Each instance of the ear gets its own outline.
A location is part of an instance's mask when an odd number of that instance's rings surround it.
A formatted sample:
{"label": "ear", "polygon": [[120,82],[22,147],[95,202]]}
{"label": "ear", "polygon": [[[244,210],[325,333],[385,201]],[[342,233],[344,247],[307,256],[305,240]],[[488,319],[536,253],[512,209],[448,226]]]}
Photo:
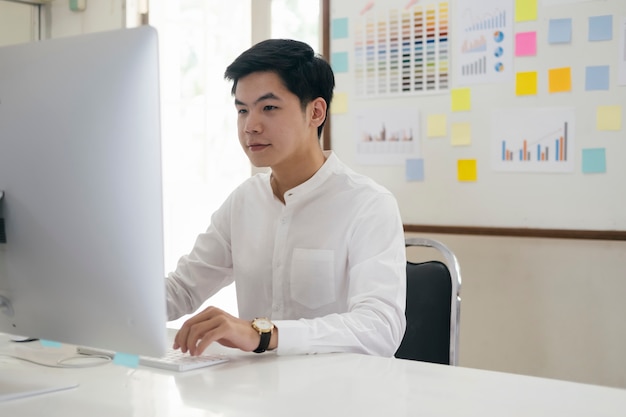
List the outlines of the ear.
{"label": "ear", "polygon": [[319,97],[315,99],[310,103],[311,124],[316,128],[320,126],[326,119],[327,105],[326,101],[323,98]]}

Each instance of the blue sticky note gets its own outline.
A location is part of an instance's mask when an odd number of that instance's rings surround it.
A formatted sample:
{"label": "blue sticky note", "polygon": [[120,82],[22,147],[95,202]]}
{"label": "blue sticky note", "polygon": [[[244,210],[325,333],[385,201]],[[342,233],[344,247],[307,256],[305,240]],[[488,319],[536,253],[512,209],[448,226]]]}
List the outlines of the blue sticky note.
{"label": "blue sticky note", "polygon": [[550,19],[549,23],[548,40],[549,44],[562,43],[571,43],[572,31],[572,18],[564,18],[562,19]]}
{"label": "blue sticky note", "polygon": [[406,178],[407,181],[424,181],[424,160],[420,158],[421,159],[407,159],[405,164]]}
{"label": "blue sticky note", "polygon": [[582,173],[606,173],[606,153],[605,148],[590,148],[588,149],[582,149]]}
{"label": "blue sticky note", "polygon": [[58,348],[59,348],[63,345],[59,342],[51,341],[50,340],[40,339],[40,342],[43,347]]}
{"label": "blue sticky note", "polygon": [[333,40],[338,39],[343,39],[348,37],[348,18],[338,18],[332,20],[331,27],[331,37]]}
{"label": "blue sticky note", "polygon": [[589,17],[589,28],[588,41],[604,41],[612,39],[612,27],[613,19],[612,15],[606,15],[604,16],[595,16]]}
{"label": "blue sticky note", "polygon": [[609,66],[587,66],[586,69],[585,88],[587,91],[596,90],[609,90]]}
{"label": "blue sticky note", "polygon": [[116,364],[132,368],[137,368],[139,365],[139,355],[128,354],[120,352],[116,352],[112,361]]}
{"label": "blue sticky note", "polygon": [[331,54],[331,66],[335,73],[348,72],[348,52],[336,52]]}

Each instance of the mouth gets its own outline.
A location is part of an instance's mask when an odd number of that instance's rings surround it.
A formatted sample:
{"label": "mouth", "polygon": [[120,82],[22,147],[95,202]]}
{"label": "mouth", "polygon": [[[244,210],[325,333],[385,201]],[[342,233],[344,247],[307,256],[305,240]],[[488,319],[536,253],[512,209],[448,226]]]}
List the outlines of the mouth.
{"label": "mouth", "polygon": [[252,152],[258,152],[263,150],[270,146],[269,144],[265,144],[253,143],[248,145],[248,149]]}

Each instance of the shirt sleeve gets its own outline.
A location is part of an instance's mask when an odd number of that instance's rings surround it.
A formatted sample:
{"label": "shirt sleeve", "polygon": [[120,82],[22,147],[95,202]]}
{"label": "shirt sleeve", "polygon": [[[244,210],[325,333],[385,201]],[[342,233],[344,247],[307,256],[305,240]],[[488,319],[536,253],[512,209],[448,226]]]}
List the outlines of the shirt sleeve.
{"label": "shirt sleeve", "polygon": [[228,222],[228,199],[223,206],[213,214],[209,228],[203,233],[198,236],[191,252],[180,259],[175,270],[166,277],[166,295],[168,320],[174,320],[186,314],[193,313],[201,306],[204,301],[216,293],[222,288],[233,282],[231,249],[227,232],[228,228],[220,227]]}
{"label": "shirt sleeve", "polygon": [[348,311],[344,313],[331,314],[320,318],[291,320],[278,320],[274,322],[278,330],[278,347],[276,352],[280,355],[312,353],[351,352],[390,357],[394,355],[404,335],[406,324],[405,314],[406,296],[406,256],[403,227],[396,201],[391,195],[385,194],[366,205],[356,216],[354,231],[348,238],[350,246],[347,271],[349,288]]}

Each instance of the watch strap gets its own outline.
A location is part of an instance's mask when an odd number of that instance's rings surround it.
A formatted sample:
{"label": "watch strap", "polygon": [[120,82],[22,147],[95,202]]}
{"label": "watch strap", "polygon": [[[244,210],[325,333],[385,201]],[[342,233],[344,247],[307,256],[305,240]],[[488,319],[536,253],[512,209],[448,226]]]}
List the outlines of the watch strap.
{"label": "watch strap", "polygon": [[271,338],[272,332],[260,332],[260,341],[259,346],[252,352],[257,353],[262,353],[266,351],[269,345]]}

